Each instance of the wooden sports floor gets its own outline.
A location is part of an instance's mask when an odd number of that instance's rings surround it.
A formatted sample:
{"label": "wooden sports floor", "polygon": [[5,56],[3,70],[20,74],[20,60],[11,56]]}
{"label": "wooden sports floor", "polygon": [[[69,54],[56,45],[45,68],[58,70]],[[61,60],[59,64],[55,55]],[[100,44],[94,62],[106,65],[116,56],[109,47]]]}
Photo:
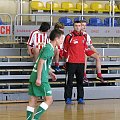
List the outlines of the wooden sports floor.
{"label": "wooden sports floor", "polygon": [[[73,105],[67,105],[63,102],[65,101],[54,101],[53,105],[48,109],[46,113],[44,113],[44,114],[40,120],[120,120],[120,99],[106,99],[102,100],[86,100],[85,103],[86,101],[85,105],[78,105],[76,101],[75,100]],[[26,120],[26,109],[27,103],[14,103],[10,104],[0,104],[0,120]]]}

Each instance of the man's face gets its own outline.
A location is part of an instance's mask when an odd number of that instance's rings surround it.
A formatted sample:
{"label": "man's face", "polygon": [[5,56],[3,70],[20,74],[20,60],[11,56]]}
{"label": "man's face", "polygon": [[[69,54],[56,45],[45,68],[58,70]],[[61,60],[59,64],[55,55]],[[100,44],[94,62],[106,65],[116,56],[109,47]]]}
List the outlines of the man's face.
{"label": "man's face", "polygon": [[82,32],[86,32],[86,22],[82,22],[84,23],[81,23],[81,28]]}
{"label": "man's face", "polygon": [[82,31],[81,30],[81,23],[74,23],[74,30],[78,32]]}

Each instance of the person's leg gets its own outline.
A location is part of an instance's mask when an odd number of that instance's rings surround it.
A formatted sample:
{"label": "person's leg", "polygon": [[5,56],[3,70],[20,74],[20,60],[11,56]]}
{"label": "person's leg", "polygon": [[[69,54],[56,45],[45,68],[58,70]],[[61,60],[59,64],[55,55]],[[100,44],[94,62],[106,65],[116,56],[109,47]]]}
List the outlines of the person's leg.
{"label": "person's leg", "polygon": [[32,118],[34,111],[35,106],[37,101],[37,97],[33,96],[31,96],[29,101],[29,105],[27,107],[27,119],[25,120],[32,120]]}
{"label": "person's leg", "polygon": [[34,119],[32,120],[39,120],[43,114],[48,108],[51,104],[52,104],[53,100],[52,96],[45,96],[45,101],[40,104],[37,109],[35,114],[34,115]]}
{"label": "person's leg", "polygon": [[34,91],[36,96],[43,96],[44,98],[44,102],[41,103],[38,107],[34,115],[34,119],[32,120],[38,120],[42,117],[41,116],[47,109],[52,103],[53,101],[52,97],[52,93],[51,88],[48,82],[45,82],[40,85],[42,86],[34,87]]}
{"label": "person's leg", "polygon": [[[96,59],[96,65],[97,73],[102,73],[101,72],[101,61],[99,55],[96,53],[95,53],[90,56]],[[102,75],[100,74],[100,78]]]}
{"label": "person's leg", "polygon": [[89,82],[87,78],[86,72],[87,64],[87,55],[85,55],[85,63],[84,72],[84,76],[83,81],[84,83],[88,83]]}
{"label": "person's leg", "polygon": [[73,86],[74,74],[76,69],[76,65],[73,63],[67,63],[66,70],[67,68],[66,75],[65,88],[64,99],[65,97],[66,104],[71,104],[72,102],[71,103],[72,93]]}
{"label": "person's leg", "polygon": [[83,83],[84,71],[84,63],[81,63],[76,66],[78,66],[75,74],[76,75],[77,89],[77,97],[78,103],[84,104],[84,99],[83,101],[84,95]]}
{"label": "person's leg", "polygon": [[101,63],[100,56],[96,53],[95,53],[90,56],[96,59],[96,63],[97,75],[97,79],[98,79],[102,82],[104,82],[101,71]]}

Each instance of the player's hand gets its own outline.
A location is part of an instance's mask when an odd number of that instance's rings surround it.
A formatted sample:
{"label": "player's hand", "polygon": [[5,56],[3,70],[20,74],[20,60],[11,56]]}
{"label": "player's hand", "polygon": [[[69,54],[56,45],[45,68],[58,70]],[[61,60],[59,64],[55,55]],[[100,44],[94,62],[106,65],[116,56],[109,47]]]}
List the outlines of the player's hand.
{"label": "player's hand", "polygon": [[35,86],[40,86],[41,84],[41,80],[37,79],[35,84],[37,85]]}
{"label": "player's hand", "polygon": [[56,81],[57,79],[56,75],[52,72],[50,72],[50,76],[52,80],[52,81]]}
{"label": "player's hand", "polygon": [[56,71],[50,67],[49,73],[54,72]]}
{"label": "player's hand", "polygon": [[33,54],[27,50],[28,55],[31,57],[33,57]]}

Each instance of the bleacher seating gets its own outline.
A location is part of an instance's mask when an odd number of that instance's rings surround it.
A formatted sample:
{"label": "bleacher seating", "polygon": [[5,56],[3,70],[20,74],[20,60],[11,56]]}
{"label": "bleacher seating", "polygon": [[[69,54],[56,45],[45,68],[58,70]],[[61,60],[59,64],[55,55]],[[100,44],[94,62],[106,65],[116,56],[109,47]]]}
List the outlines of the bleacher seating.
{"label": "bleacher seating", "polygon": [[[108,12],[110,12],[110,5],[111,4],[107,3],[105,5],[105,10]],[[116,12],[120,12],[120,9],[118,9],[117,5],[114,5],[114,11]],[[113,11],[113,7],[111,5],[111,11]]]}
{"label": "bleacher seating", "polygon": [[73,24],[72,19],[67,17],[60,17],[59,20],[59,22],[63,23],[65,26],[72,26]]}
{"label": "bleacher seating", "polygon": [[[76,8],[80,10],[81,12],[82,10],[82,3],[81,2],[77,2],[79,3],[76,3]],[[87,3],[83,3],[83,8],[84,12],[85,11],[89,8]]]}
{"label": "bleacher seating", "polygon": [[90,18],[89,21],[89,25],[92,26],[103,26],[103,23],[101,19],[99,18]]}
{"label": "bleacher seating", "polygon": [[31,1],[30,8],[31,6],[31,10],[45,10],[45,8],[43,2],[39,1]]}
{"label": "bleacher seating", "polygon": [[81,17],[76,17],[75,19],[74,17],[74,22],[77,21],[81,20]]}
{"label": "bleacher seating", "polygon": [[78,2],[77,4],[76,2],[76,8],[81,10],[82,12],[82,8],[85,13],[86,12],[94,12],[96,10],[91,9],[90,6],[91,5],[89,5],[85,2],[84,4],[83,2],[83,7],[82,7],[82,3]]}
{"label": "bleacher seating", "polygon": [[103,4],[99,2],[93,2],[90,4],[90,8],[95,11],[100,12],[104,9]]}
{"label": "bleacher seating", "polygon": [[61,5],[61,10],[64,11],[72,11],[70,10],[75,9],[74,4],[71,2],[62,2]]}
{"label": "bleacher seating", "polygon": [[[50,11],[51,9],[51,2],[52,4],[52,8],[53,11],[66,12],[70,11],[77,12],[81,12],[83,8],[84,13],[85,12],[110,12],[110,4],[109,2],[103,3],[105,2],[98,1],[94,2],[94,1],[90,3],[84,2],[83,4],[80,2],[75,2],[77,3],[71,2],[67,2],[65,1],[60,3],[52,1],[53,2],[49,1],[44,4],[42,1],[31,1],[30,8],[31,6],[31,10],[40,10],[47,11],[45,10]],[[118,7],[115,3],[114,7],[114,11],[118,13],[120,13],[119,4]],[[111,11],[113,11],[112,5],[111,7]]]}
{"label": "bleacher seating", "polygon": [[84,18],[80,17],[75,17],[74,20],[75,21],[83,20],[88,21]]}
{"label": "bleacher seating", "polygon": [[[107,26],[113,26],[113,19],[111,18],[105,18],[104,21],[104,25]],[[114,26],[118,26],[118,23],[116,19],[114,19]]]}
{"label": "bleacher seating", "polygon": [[[20,102],[21,100],[23,101],[28,99],[27,93],[28,89],[28,80],[34,63],[30,61],[30,56],[26,56],[25,51],[27,51],[26,48],[20,47],[22,48],[0,48],[0,51],[3,51],[4,49],[4,53],[1,52],[0,53],[0,68],[1,66],[0,75],[0,96],[4,96],[3,97],[8,95],[9,97],[5,98],[7,99],[2,99],[2,101],[11,102]],[[108,86],[119,85],[119,80],[120,74],[119,76],[120,70],[120,62],[119,50],[115,50],[113,51],[117,54],[116,56],[112,54],[109,53],[111,52],[106,50],[108,49],[104,49],[105,55],[106,56],[102,56],[101,55],[102,65],[102,70],[103,76],[108,82],[104,84],[101,84],[100,81],[95,80],[96,74],[95,62],[90,60],[88,62],[87,75],[90,81],[89,84],[84,83],[84,86],[90,87],[97,86]],[[50,83],[52,87],[53,88],[60,87],[58,88],[63,88],[65,83],[65,71],[61,71],[63,72],[57,73],[57,78],[59,79],[55,82],[52,82],[50,78]],[[13,43],[11,42],[7,42],[9,43],[1,43],[1,45],[5,44],[10,45]],[[60,66],[61,68],[64,63],[65,62],[60,61]],[[21,43],[17,42],[15,42],[15,46],[16,44],[20,44],[21,46]],[[15,94],[17,96],[19,96],[19,98],[14,98]],[[74,79],[74,86],[76,86],[76,82]],[[20,97],[23,95],[25,98]],[[8,50],[10,52],[5,52]],[[19,56],[16,55],[19,53]],[[4,54],[6,55],[4,57],[3,53]],[[101,50],[98,51],[102,51],[102,47]],[[100,52],[101,54],[102,55],[102,53]],[[5,58],[5,62],[4,60]]]}
{"label": "bleacher seating", "polygon": [[[59,3],[55,2],[52,2],[52,10],[55,11],[59,11],[60,10],[60,6]],[[46,6],[47,10],[51,10],[51,2],[49,0],[47,3],[46,1]]]}

